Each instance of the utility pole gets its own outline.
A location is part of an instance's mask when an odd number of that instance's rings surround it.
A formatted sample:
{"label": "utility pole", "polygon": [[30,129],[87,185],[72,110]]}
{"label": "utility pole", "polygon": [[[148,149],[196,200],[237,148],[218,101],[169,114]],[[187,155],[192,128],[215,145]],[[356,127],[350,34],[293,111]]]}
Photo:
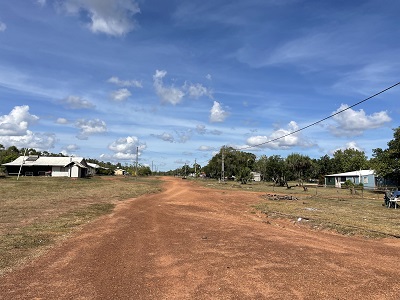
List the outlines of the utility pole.
{"label": "utility pole", "polygon": [[137,174],[135,174],[137,179],[138,174],[138,148],[137,146],[136,157],[136,169],[135,173]]}
{"label": "utility pole", "polygon": [[224,150],[225,146],[222,146],[222,152],[221,150],[222,154],[222,162],[221,173],[222,181],[223,183],[225,178],[224,169]]}
{"label": "utility pole", "polygon": [[195,161],[194,167],[195,171],[195,177],[197,177],[197,171],[196,166],[197,168],[196,158]]}

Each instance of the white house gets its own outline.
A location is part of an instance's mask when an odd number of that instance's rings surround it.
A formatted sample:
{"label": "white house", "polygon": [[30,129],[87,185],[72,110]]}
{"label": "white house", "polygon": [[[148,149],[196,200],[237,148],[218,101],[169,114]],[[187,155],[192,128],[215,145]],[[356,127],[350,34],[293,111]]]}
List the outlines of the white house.
{"label": "white house", "polygon": [[2,165],[6,167],[8,175],[35,176],[71,177],[76,178],[88,176],[88,165],[83,157],[52,157],[33,155],[29,156],[21,156],[12,162],[4,164]]}

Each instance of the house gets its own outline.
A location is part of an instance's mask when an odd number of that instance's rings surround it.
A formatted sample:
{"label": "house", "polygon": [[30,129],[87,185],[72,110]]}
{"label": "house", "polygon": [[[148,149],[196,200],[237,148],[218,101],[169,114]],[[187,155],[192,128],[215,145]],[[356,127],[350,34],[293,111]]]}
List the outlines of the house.
{"label": "house", "polygon": [[88,165],[83,157],[51,157],[45,156],[31,155],[29,156],[21,156],[11,162],[3,164],[6,168],[8,175],[35,176],[71,177],[76,178],[86,177],[88,174]]}
{"label": "house", "polygon": [[359,170],[350,172],[334,174],[329,175],[325,175],[325,186],[334,186],[340,189],[344,183],[349,180],[356,185],[363,184],[364,188],[368,189],[372,189],[377,187],[381,184],[381,180],[375,174],[375,170]]}
{"label": "house", "polygon": [[253,177],[253,181],[258,182],[262,181],[261,180],[261,173],[257,172],[251,172],[251,174]]}

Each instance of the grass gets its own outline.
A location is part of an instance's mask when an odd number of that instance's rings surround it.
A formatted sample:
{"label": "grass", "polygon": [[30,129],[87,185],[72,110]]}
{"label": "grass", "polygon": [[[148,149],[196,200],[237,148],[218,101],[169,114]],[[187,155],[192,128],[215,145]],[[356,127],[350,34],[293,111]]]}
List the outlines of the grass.
{"label": "grass", "polygon": [[0,185],[0,275],[16,266],[21,262],[35,255],[53,244],[57,240],[66,236],[83,224],[87,223],[102,215],[110,213],[117,202],[130,198],[134,198],[144,194],[153,193],[160,191],[160,182],[154,178],[114,177],[95,177],[88,179],[55,178],[49,177],[20,177],[18,181],[13,177],[1,178]]}
{"label": "grass", "polygon": [[[264,193],[259,203],[255,203],[253,207],[256,211],[260,211],[271,218],[286,218],[296,221],[301,217],[301,224],[307,224],[316,229],[325,229],[334,230],[342,234],[351,235],[360,235],[371,238],[390,237],[400,237],[400,209],[389,209],[383,206],[383,191],[356,190],[356,194],[351,194],[350,190],[313,186],[308,186],[306,191],[301,187],[291,184],[292,188],[288,189],[285,187],[274,187],[268,183],[253,183],[244,185],[234,182],[219,183],[215,181],[197,181],[206,186],[221,189],[251,191],[260,192]],[[299,200],[273,200],[277,198],[271,195],[291,195]]]}

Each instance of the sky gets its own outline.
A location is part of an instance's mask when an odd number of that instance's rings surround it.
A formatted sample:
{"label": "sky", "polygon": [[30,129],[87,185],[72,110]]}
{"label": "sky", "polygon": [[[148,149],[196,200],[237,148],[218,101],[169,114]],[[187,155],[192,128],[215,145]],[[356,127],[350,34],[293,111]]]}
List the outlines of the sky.
{"label": "sky", "polygon": [[[204,166],[224,146],[253,153],[258,157],[298,153],[314,158],[331,155],[337,150],[351,148],[363,151],[370,159],[375,148],[385,149],[393,136],[393,129],[400,126],[399,85],[358,105],[353,105],[400,81],[400,27],[399,22],[400,2],[395,0],[346,1],[268,0],[194,0],[188,1],[134,0],[14,0],[0,2],[0,143],[5,147],[27,148],[130,165],[136,162],[149,166],[155,171],[167,171],[196,163]],[[308,126],[333,114],[337,114],[313,126]]]}

